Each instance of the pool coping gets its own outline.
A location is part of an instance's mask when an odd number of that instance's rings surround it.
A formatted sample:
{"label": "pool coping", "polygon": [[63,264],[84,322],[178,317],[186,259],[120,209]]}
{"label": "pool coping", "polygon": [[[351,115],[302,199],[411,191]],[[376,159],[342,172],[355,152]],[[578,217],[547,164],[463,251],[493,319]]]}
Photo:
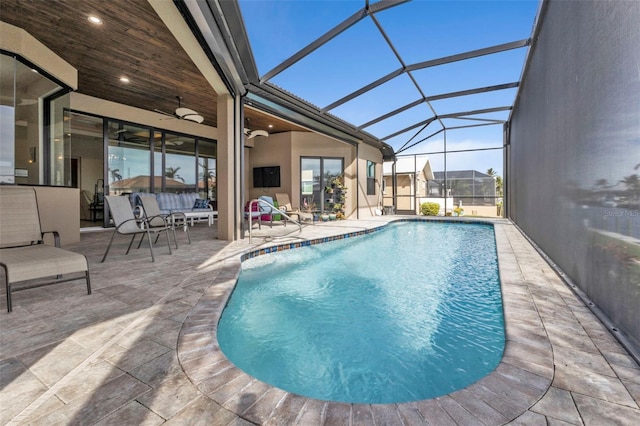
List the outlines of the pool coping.
{"label": "pool coping", "polygon": [[[443,408],[448,412],[459,410],[461,418],[469,414],[469,421],[497,424],[506,423],[520,416],[541,399],[551,385],[554,375],[554,363],[552,347],[535,305],[525,303],[524,296],[533,291],[548,291],[548,277],[539,282],[526,278],[519,267],[512,245],[506,234],[506,226],[514,228],[508,220],[465,220],[409,218],[398,218],[381,225],[361,230],[291,243],[274,244],[258,249],[249,249],[228,258],[220,264],[214,284],[209,287],[185,320],[179,335],[177,348],[178,358],[184,372],[203,394],[244,420],[258,424],[266,422],[312,424],[354,422],[395,423],[401,418],[408,423],[424,423],[425,419],[446,415]],[[260,255],[369,234],[385,228],[388,224],[407,221],[423,221],[479,223],[493,225],[496,242],[505,325],[505,346],[502,358],[496,369],[480,380],[465,388],[437,398],[405,403],[383,404],[363,404],[323,401],[292,394],[254,378],[233,365],[221,351],[217,341],[217,324],[239,276],[242,261]]]}

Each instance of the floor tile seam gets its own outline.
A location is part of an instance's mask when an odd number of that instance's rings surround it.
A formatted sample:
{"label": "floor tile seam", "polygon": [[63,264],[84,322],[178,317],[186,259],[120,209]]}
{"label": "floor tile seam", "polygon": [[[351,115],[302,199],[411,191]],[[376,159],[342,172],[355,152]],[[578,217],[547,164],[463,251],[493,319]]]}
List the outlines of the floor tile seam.
{"label": "floor tile seam", "polygon": [[[144,362],[133,367],[126,368],[123,366],[119,365],[112,361],[107,358],[103,358],[103,360],[113,367],[123,371],[128,374],[135,378],[137,378],[130,373],[135,370],[148,364],[164,356],[168,353],[175,350],[172,348],[168,348],[164,345],[160,345],[168,349],[168,350]],[[142,382],[153,388],[153,386],[140,379],[137,379]],[[123,351],[128,353],[128,350]],[[158,342],[153,342],[156,343]]]}
{"label": "floor tile seam", "polygon": [[[566,286],[559,276],[558,277],[557,272],[552,269],[552,276],[546,276],[546,279],[544,283],[544,287],[550,290],[557,295],[563,306],[568,309],[575,323],[579,325],[580,327],[589,338],[591,343],[595,345],[587,331],[576,316],[573,310],[564,299],[559,291],[555,287],[556,284]],[[542,323],[546,335],[550,342],[549,334],[546,328],[546,316],[541,314],[535,298],[529,287],[529,280],[525,280],[530,296]],[[541,262],[548,266],[543,258],[540,262],[536,258],[536,263],[541,263]],[[540,257],[533,247],[531,246],[537,256]],[[554,366],[555,364],[555,350],[554,353]],[[525,238],[524,241],[531,245]],[[515,231],[513,235],[519,235]],[[559,283],[554,283],[554,281],[559,281]]]}
{"label": "floor tile seam", "polygon": [[[51,410],[41,414],[34,418],[32,412],[27,415],[27,419],[29,419],[29,423],[42,419],[54,412],[64,409],[72,404],[77,400],[81,399],[85,394],[80,395],[68,401],[63,400],[57,392],[50,397],[55,398],[63,404],[61,407],[56,407]],[[122,373],[102,383],[107,384],[118,379],[125,375],[131,377],[131,379],[141,382],[148,388],[138,394],[128,402],[135,401],[140,403],[137,399],[143,395],[154,389],[147,384],[139,380],[127,372],[119,369]],[[98,419],[94,419],[94,424],[102,420],[121,409],[124,406],[118,406],[111,411],[103,415]],[[4,426],[22,425],[24,422],[15,423],[15,417]],[[37,406],[34,411],[38,408]]]}
{"label": "floor tile seam", "polygon": [[26,354],[34,351],[43,349],[48,346],[55,344],[58,344],[69,338],[69,336],[50,342],[44,342],[39,346],[33,346],[29,347],[21,352],[16,353],[9,351],[6,353],[3,352],[0,356],[0,362],[14,358],[15,359]]}
{"label": "floor tile seam", "polygon": [[[95,350],[78,365],[68,372],[42,394],[24,408],[7,423],[7,425],[14,425],[18,424],[36,410],[60,389],[79,374],[84,368],[92,363],[100,357],[107,349],[115,344],[130,331],[136,327],[152,313],[153,308],[161,304],[180,288],[179,283],[171,288],[164,296],[159,299],[152,305],[144,309],[137,317],[114,336]],[[181,282],[194,274],[192,273]],[[69,336],[61,340],[66,340]]]}
{"label": "floor tile seam", "polygon": [[583,426],[586,424],[582,415],[579,409],[571,391],[566,390],[556,387],[554,389],[562,390],[569,393],[573,406],[575,409],[581,423],[577,423],[579,424],[569,422],[565,419],[561,419],[557,417],[544,412],[544,411],[540,409],[538,411],[532,409],[536,407],[531,407],[530,411],[543,415],[548,418],[551,418],[577,426]]}
{"label": "floor tile seam", "polygon": [[[640,406],[631,396],[631,400],[635,403],[635,407],[618,403],[618,402],[607,400],[603,398],[597,396],[591,395],[586,394],[575,390],[563,389],[570,393],[575,404],[574,394],[584,397],[600,401],[609,404],[628,409],[636,410],[640,415]],[[578,409],[579,413],[581,411]],[[558,388],[561,389],[563,388]],[[576,406],[577,408],[577,403]]]}
{"label": "floor tile seam", "polygon": [[282,403],[285,399],[289,393],[289,392],[272,386],[258,398],[248,407],[240,414],[237,415],[244,420],[254,423],[245,416],[255,406],[259,405],[259,402],[265,398],[267,394],[276,390],[282,390],[283,394],[276,404],[274,404],[269,413],[266,417],[268,419],[272,418],[275,413],[277,409]]}
{"label": "floor tile seam", "polygon": [[[610,377],[614,377],[621,382],[633,400],[633,397],[626,386],[622,382],[622,378],[614,368],[613,368],[601,349],[593,340],[593,336],[582,323],[576,315],[573,309],[565,302],[563,303],[569,308],[571,315],[587,337],[595,349],[595,352],[583,351],[592,354],[597,354],[609,367],[612,371],[614,375],[602,374],[605,376]],[[592,313],[596,321],[603,327],[603,331],[608,335],[610,335],[617,343],[618,341],[601,321]],[[561,280],[555,271],[553,271],[555,279],[560,280],[559,284],[569,288],[568,284]],[[579,350],[569,346],[567,346],[552,343],[552,348],[558,346],[573,350]],[[586,309],[590,308],[572,292],[573,297],[583,305]],[[543,324],[545,320],[541,317]],[[554,352],[554,361],[555,359],[555,349]]]}
{"label": "floor tile seam", "polygon": [[[565,272],[562,268],[553,261],[517,224],[512,223],[513,226],[523,238],[534,250],[537,254],[553,271],[555,277],[559,280],[561,285],[568,289],[582,305],[589,309],[596,319],[604,328],[609,336],[613,338],[622,348],[625,354],[629,355],[640,364],[640,350],[630,338],[623,333],[618,333],[617,326],[591,299],[584,291],[581,287],[576,284]],[[587,333],[594,344],[592,335]],[[601,349],[596,345],[599,351]]]}
{"label": "floor tile seam", "polygon": [[[533,402],[525,412],[527,412],[541,400],[542,400],[552,386],[555,379],[557,370],[556,363],[556,355],[551,342],[550,337],[541,314],[539,310],[538,305],[532,294],[528,281],[524,280],[526,286],[526,290],[529,297],[534,306],[537,315],[540,322],[540,326],[543,331],[550,348],[551,363],[550,367],[552,372],[549,381],[549,385],[546,389],[535,402]],[[518,253],[513,249],[513,239],[518,238],[523,239],[522,235],[517,233],[512,224],[511,229],[511,235],[505,230],[505,234],[507,234],[507,239],[509,243],[509,247],[514,255],[519,268],[521,269]]]}
{"label": "floor tile seam", "polygon": [[636,405],[636,409],[640,409],[640,404],[636,400],[633,395],[630,391],[628,386],[625,384],[625,380],[611,364],[602,352],[602,350],[594,343],[599,354],[613,372],[614,376],[610,376],[602,373],[597,373],[604,376],[609,377],[615,377],[624,388],[630,398]]}

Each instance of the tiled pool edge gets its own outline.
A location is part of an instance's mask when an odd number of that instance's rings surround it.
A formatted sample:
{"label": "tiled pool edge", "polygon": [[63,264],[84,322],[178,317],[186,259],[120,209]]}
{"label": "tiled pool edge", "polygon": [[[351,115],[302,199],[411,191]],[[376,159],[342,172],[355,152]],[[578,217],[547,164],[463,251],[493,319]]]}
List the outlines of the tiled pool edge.
{"label": "tiled pool edge", "polygon": [[[468,421],[480,421],[490,424],[504,424],[523,414],[545,394],[553,378],[553,353],[535,306],[526,306],[520,296],[528,292],[528,285],[517,266],[515,254],[505,234],[505,222],[483,220],[474,222],[493,225],[496,237],[505,321],[506,342],[503,357],[496,370],[467,388],[438,398],[408,403],[375,405],[361,404],[348,404],[320,401],[292,394],[270,386],[251,377],[234,366],[221,352],[216,339],[217,322],[239,275],[241,261],[255,256],[372,233],[384,228],[389,223],[359,231],[251,250],[224,262],[214,284],[209,288],[184,322],[178,341],[178,357],[185,373],[201,392],[228,410],[248,421],[260,424],[268,420],[286,423],[318,424],[349,423],[349,419],[368,421],[373,420],[395,422],[402,418],[409,423],[424,423],[424,419],[436,419],[443,411],[443,406],[449,412],[458,410],[462,419],[468,414]],[[424,221],[429,219],[406,218],[389,221]],[[456,220],[443,220],[447,222],[460,222]]]}
{"label": "tiled pool edge", "polygon": [[286,243],[267,247],[250,251],[241,256],[241,262],[251,258],[272,253],[309,246],[360,236],[367,235],[382,230],[391,223],[408,222],[422,222],[445,223],[474,223],[492,225],[493,227],[493,222],[478,220],[467,220],[463,221],[446,219],[412,218],[402,218],[387,222],[386,224],[364,230],[335,235],[292,243]]}

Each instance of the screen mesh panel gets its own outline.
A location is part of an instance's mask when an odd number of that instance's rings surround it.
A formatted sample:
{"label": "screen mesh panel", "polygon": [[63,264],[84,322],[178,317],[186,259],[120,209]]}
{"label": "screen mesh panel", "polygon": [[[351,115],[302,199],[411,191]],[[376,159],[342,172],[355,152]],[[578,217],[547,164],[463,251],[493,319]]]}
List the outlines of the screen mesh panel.
{"label": "screen mesh panel", "polygon": [[510,216],[627,335],[640,343],[640,104],[640,2],[630,1],[619,2],[549,1],[523,80],[519,99],[515,107],[510,128],[509,171]]}

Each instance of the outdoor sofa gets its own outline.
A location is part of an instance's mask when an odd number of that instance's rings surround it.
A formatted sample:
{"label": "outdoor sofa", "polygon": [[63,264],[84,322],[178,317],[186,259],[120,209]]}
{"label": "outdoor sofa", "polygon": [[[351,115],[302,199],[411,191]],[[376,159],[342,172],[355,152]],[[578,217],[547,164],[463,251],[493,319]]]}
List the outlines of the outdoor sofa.
{"label": "outdoor sofa", "polygon": [[201,199],[198,193],[171,193],[163,192],[152,194],[148,193],[134,192],[129,195],[130,200],[132,207],[141,206],[138,196],[144,196],[155,195],[161,213],[165,215],[171,215],[173,219],[183,218],[190,221],[192,226],[195,220],[207,219],[210,227],[217,217],[218,212],[213,210],[208,200]]}

